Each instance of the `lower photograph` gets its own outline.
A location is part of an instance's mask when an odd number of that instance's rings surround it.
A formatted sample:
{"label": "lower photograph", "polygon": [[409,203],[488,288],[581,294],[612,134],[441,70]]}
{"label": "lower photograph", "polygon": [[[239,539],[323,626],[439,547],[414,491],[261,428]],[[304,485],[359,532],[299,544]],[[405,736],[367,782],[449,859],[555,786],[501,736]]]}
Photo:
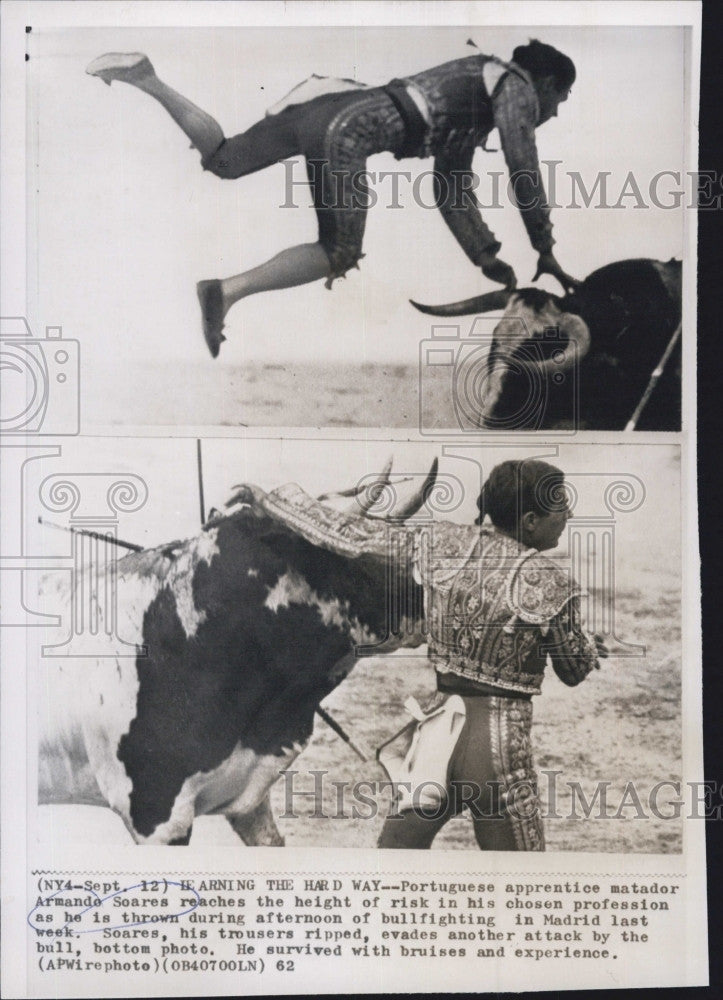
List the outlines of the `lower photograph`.
{"label": "lower photograph", "polygon": [[42,854],[57,845],[395,849],[399,850],[680,854],[687,811],[681,706],[682,596],[680,446],[672,444],[416,441],[317,437],[87,438],[27,461],[22,468],[24,570],[20,598],[27,613],[28,757],[29,841]]}

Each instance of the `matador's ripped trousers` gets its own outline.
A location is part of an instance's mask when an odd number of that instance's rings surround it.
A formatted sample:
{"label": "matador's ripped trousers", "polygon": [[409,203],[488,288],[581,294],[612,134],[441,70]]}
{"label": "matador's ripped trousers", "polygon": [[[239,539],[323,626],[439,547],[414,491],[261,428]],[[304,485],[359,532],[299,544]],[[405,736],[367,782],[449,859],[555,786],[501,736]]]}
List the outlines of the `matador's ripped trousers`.
{"label": "matador's ripped trousers", "polygon": [[362,242],[370,199],[368,182],[365,178],[366,161],[369,156],[383,151],[400,152],[405,138],[405,127],[397,108],[382,87],[323,95],[303,104],[290,105],[278,114],[268,116],[244,132],[225,140],[213,154],[204,158],[203,166],[221,178],[238,178],[298,155],[304,155],[319,228],[319,241],[330,259],[332,279],[342,275],[362,258]]}
{"label": "matador's ripped trousers", "polygon": [[467,807],[471,812],[476,840],[481,850],[514,851],[544,851],[544,835],[530,740],[533,704],[527,699],[501,697],[465,696],[466,720],[449,762],[446,800],[435,812],[425,815],[413,809],[390,815],[385,822],[378,844],[381,848],[429,848],[435,836],[449,820]]}

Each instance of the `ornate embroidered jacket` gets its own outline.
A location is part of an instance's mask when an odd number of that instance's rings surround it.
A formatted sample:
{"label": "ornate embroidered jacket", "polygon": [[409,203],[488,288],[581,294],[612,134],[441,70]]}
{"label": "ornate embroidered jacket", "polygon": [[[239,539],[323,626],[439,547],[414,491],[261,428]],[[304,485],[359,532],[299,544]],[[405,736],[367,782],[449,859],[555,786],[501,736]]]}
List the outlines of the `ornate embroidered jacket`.
{"label": "ornate embroidered jacket", "polygon": [[454,690],[454,677],[464,679],[461,689],[469,691],[469,683],[530,696],[540,692],[546,662],[549,657],[558,676],[568,685],[577,685],[594,667],[598,658],[595,645],[581,630],[579,610],[580,589],[570,575],[544,555],[493,529],[435,523],[433,528],[419,533],[415,562],[424,587],[430,659],[444,682],[444,690]]}
{"label": "ornate embroidered jacket", "polygon": [[451,61],[405,79],[424,96],[431,122],[424,146],[416,155],[435,157],[435,171],[442,176],[449,196],[440,208],[447,224],[473,263],[477,264],[481,249],[499,250],[500,246],[480,216],[468,180],[476,147],[484,146],[491,131],[497,127],[516,198],[532,245],[539,252],[549,251],[554,243],[546,195],[541,181],[535,135],[539,117],[538,97],[529,75],[514,63],[507,64],[493,57],[480,54]]}

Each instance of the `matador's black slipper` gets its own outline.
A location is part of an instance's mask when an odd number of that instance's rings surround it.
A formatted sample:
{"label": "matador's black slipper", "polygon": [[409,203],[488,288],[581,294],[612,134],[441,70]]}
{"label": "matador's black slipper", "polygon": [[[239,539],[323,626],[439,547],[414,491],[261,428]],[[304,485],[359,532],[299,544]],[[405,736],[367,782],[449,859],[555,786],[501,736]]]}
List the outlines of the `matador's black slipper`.
{"label": "matador's black slipper", "polygon": [[204,336],[210,352],[214,359],[218,356],[221,343],[227,339],[222,333],[224,314],[221,284],[219,280],[205,280],[197,283],[197,294],[201,306]]}

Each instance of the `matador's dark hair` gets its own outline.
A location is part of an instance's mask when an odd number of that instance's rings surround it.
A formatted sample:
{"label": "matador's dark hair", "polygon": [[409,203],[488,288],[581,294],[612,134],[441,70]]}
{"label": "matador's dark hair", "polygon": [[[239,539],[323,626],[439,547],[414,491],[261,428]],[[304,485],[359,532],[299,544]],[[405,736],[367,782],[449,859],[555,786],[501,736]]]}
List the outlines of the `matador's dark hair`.
{"label": "matador's dark hair", "polygon": [[514,62],[529,73],[533,77],[553,76],[559,89],[569,89],[575,81],[576,75],[575,65],[570,58],[551,46],[532,39],[527,45],[515,47],[512,57]]}
{"label": "matador's dark hair", "polygon": [[530,459],[526,460],[511,460],[503,462],[493,468],[484,484],[477,502],[480,514],[474,523],[481,524],[487,514],[495,526],[506,532],[516,532],[521,516],[529,510],[541,515],[560,510],[566,499],[564,485],[564,472],[542,460]]}

